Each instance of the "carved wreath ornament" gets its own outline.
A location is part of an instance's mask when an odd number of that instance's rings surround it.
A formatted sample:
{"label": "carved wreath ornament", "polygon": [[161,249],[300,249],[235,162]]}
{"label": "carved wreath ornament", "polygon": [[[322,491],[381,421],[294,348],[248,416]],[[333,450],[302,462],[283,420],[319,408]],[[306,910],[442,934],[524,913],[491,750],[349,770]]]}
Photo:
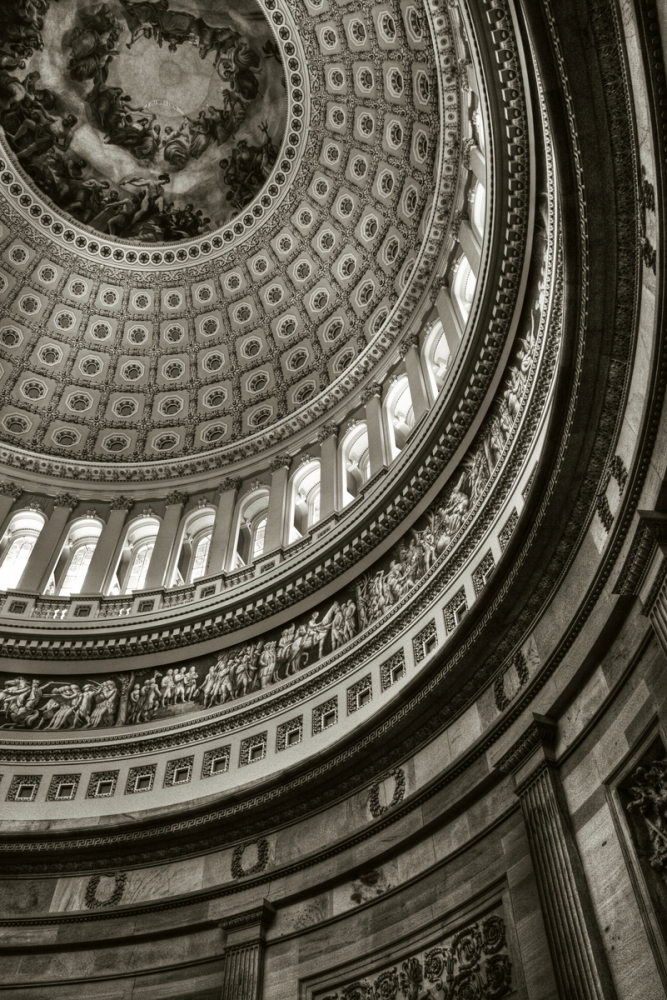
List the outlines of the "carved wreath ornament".
{"label": "carved wreath ornament", "polygon": [[254,875],[261,873],[267,866],[269,858],[269,849],[268,840],[261,838],[255,842],[257,847],[257,862],[246,870],[243,866],[242,860],[246,847],[250,846],[250,842],[235,846],[232,856],[231,865],[231,875],[233,879],[237,879]]}
{"label": "carved wreath ornament", "polygon": [[[128,875],[124,872],[107,875],[96,874],[91,877],[86,887],[84,901],[86,908],[90,909],[94,909],[119,905],[125,890]],[[112,878],[114,881],[114,889],[109,897],[101,900],[97,898],[97,893],[102,877]]]}
{"label": "carved wreath ornament", "polygon": [[500,1000],[512,990],[511,963],[508,955],[504,920],[498,915],[492,915],[467,927],[441,945],[428,949],[416,956],[409,957],[397,967],[388,968],[318,998],[318,1000],[424,1000]]}
{"label": "carved wreath ornament", "polygon": [[[404,771],[399,767],[390,771],[378,782],[373,785],[370,792],[368,805],[372,817],[376,819],[380,817],[387,811],[401,802],[404,796],[406,780]],[[384,805],[380,803],[379,795],[381,782],[393,776],[395,784],[394,793],[391,800],[388,804]]]}

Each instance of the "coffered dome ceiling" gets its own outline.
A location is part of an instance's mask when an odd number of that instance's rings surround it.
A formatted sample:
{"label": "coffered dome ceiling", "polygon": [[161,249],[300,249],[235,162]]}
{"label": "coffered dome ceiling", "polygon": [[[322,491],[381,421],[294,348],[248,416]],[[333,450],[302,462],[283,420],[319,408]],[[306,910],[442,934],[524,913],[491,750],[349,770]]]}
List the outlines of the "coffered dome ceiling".
{"label": "coffered dome ceiling", "polygon": [[[182,748],[196,746],[198,776],[225,774],[225,791],[283,769],[283,751],[299,744],[301,761],[334,747],[389,708],[413,680],[448,685],[448,667],[432,674],[443,653],[455,655],[465,619],[485,603],[490,580],[506,579],[506,556],[522,520],[547,437],[560,351],[563,289],[558,188],[540,82],[523,76],[521,49],[506,8],[501,3],[485,21],[463,7],[398,1],[267,0],[243,5],[164,1],[12,3],[0,73],[0,656],[7,676],[0,689],[7,766],[44,761],[77,770],[85,798],[71,808],[122,824],[128,802],[115,795],[118,773],[111,758],[162,755],[171,809],[211,794],[210,782],[196,784],[191,755],[186,778],[172,781]],[[447,703],[453,712],[508,654],[474,672]],[[111,790],[97,792],[98,775],[114,771]]]}
{"label": "coffered dome ceiling", "polygon": [[463,185],[461,93],[454,28],[445,7],[436,18],[409,3],[358,4],[255,2],[239,4],[155,2],[87,4],[77,0],[26,6],[17,0],[6,8],[5,27],[12,51],[2,67],[2,190],[6,206],[0,258],[2,380],[0,387],[0,437],[7,443],[2,459],[21,466],[26,452],[52,455],[51,471],[72,478],[94,480],[99,463],[148,463],[138,478],[192,473],[191,456],[202,454],[196,470],[219,467],[293,437],[374,378],[382,377],[398,339],[418,330],[424,318],[425,293],[434,276],[444,275],[452,248],[451,213]]}

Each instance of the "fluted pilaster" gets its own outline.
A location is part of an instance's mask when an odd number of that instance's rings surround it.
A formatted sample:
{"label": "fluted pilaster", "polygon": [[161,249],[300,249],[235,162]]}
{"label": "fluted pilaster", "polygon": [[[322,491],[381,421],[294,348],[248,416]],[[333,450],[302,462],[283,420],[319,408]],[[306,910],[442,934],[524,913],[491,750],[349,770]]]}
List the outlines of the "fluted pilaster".
{"label": "fluted pilaster", "polygon": [[221,920],[221,926],[226,933],[225,952],[225,964],[222,994],[222,1000],[262,1000],[265,940],[266,931],[275,913],[275,909],[266,899],[261,905],[243,913]]}
{"label": "fluted pilaster", "polygon": [[560,1000],[612,1000],[616,996],[577,845],[575,840],[559,775],[555,765],[554,745],[558,726],[554,720],[534,714],[531,723],[511,749],[495,765],[503,772],[513,774],[516,792],[520,800],[558,987]]}

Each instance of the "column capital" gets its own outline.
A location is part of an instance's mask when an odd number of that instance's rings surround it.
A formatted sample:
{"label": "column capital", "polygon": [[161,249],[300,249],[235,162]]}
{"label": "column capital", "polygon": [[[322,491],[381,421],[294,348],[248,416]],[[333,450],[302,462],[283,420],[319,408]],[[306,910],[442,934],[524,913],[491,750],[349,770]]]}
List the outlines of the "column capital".
{"label": "column capital", "polygon": [[111,511],[120,510],[129,511],[134,504],[134,500],[123,495],[119,495],[111,500],[109,506]]}
{"label": "column capital", "polygon": [[544,767],[555,764],[554,747],[558,729],[557,722],[550,717],[533,713],[527,725],[508,751],[495,762],[495,768],[505,774],[511,774],[515,778],[517,794],[521,792],[528,782],[538,775]]}
{"label": "column capital", "polygon": [[465,169],[470,169],[470,157],[472,149],[477,147],[474,138],[466,138],[462,144],[462,164]]}
{"label": "column capital", "polygon": [[15,483],[9,482],[0,482],[0,495],[13,498],[14,500],[19,499],[23,492],[23,489]]}
{"label": "column capital", "polygon": [[455,240],[459,240],[460,230],[463,222],[468,220],[467,212],[465,210],[461,210],[454,215],[451,225],[451,235]]}
{"label": "column capital", "polygon": [[322,444],[326,440],[337,435],[339,429],[337,424],[333,423],[329,423],[322,426],[318,432],[317,439],[318,443]]}
{"label": "column capital", "polygon": [[219,484],[218,490],[221,494],[230,491],[237,491],[240,489],[242,481],[240,477],[228,477]]}
{"label": "column capital", "polygon": [[382,392],[382,384],[378,382],[372,382],[362,390],[361,397],[362,405],[366,405],[373,397],[381,396]]}
{"label": "column capital", "polygon": [[77,506],[79,502],[79,498],[71,494],[63,493],[56,496],[53,501],[54,507],[68,508],[71,510]]}
{"label": "column capital", "polygon": [[399,354],[401,358],[404,358],[405,356],[412,347],[418,348],[419,344],[419,334],[413,333],[403,340],[399,348]]}
{"label": "column capital", "polygon": [[257,929],[260,934],[264,934],[275,914],[276,909],[268,900],[263,899],[260,905],[243,912],[222,918],[219,922],[220,927],[228,933],[243,930],[250,927]]}
{"label": "column capital", "polygon": [[188,502],[190,496],[186,492],[177,490],[170,493],[166,496],[165,501],[167,506],[184,505]]}
{"label": "column capital", "polygon": [[292,461],[292,457],[286,454],[282,454],[274,457],[270,463],[269,468],[271,472],[276,472],[283,468],[289,468]]}

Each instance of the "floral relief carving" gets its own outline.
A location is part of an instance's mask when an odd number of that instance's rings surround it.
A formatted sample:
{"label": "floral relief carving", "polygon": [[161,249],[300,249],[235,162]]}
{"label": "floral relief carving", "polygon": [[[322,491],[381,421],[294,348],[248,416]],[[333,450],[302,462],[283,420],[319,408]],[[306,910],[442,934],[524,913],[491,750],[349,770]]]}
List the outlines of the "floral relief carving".
{"label": "floral relief carving", "polygon": [[509,957],[504,917],[496,913],[483,918],[437,944],[408,957],[392,966],[342,986],[334,991],[313,993],[316,1000],[435,1000],[500,1000],[512,991],[512,964]]}

